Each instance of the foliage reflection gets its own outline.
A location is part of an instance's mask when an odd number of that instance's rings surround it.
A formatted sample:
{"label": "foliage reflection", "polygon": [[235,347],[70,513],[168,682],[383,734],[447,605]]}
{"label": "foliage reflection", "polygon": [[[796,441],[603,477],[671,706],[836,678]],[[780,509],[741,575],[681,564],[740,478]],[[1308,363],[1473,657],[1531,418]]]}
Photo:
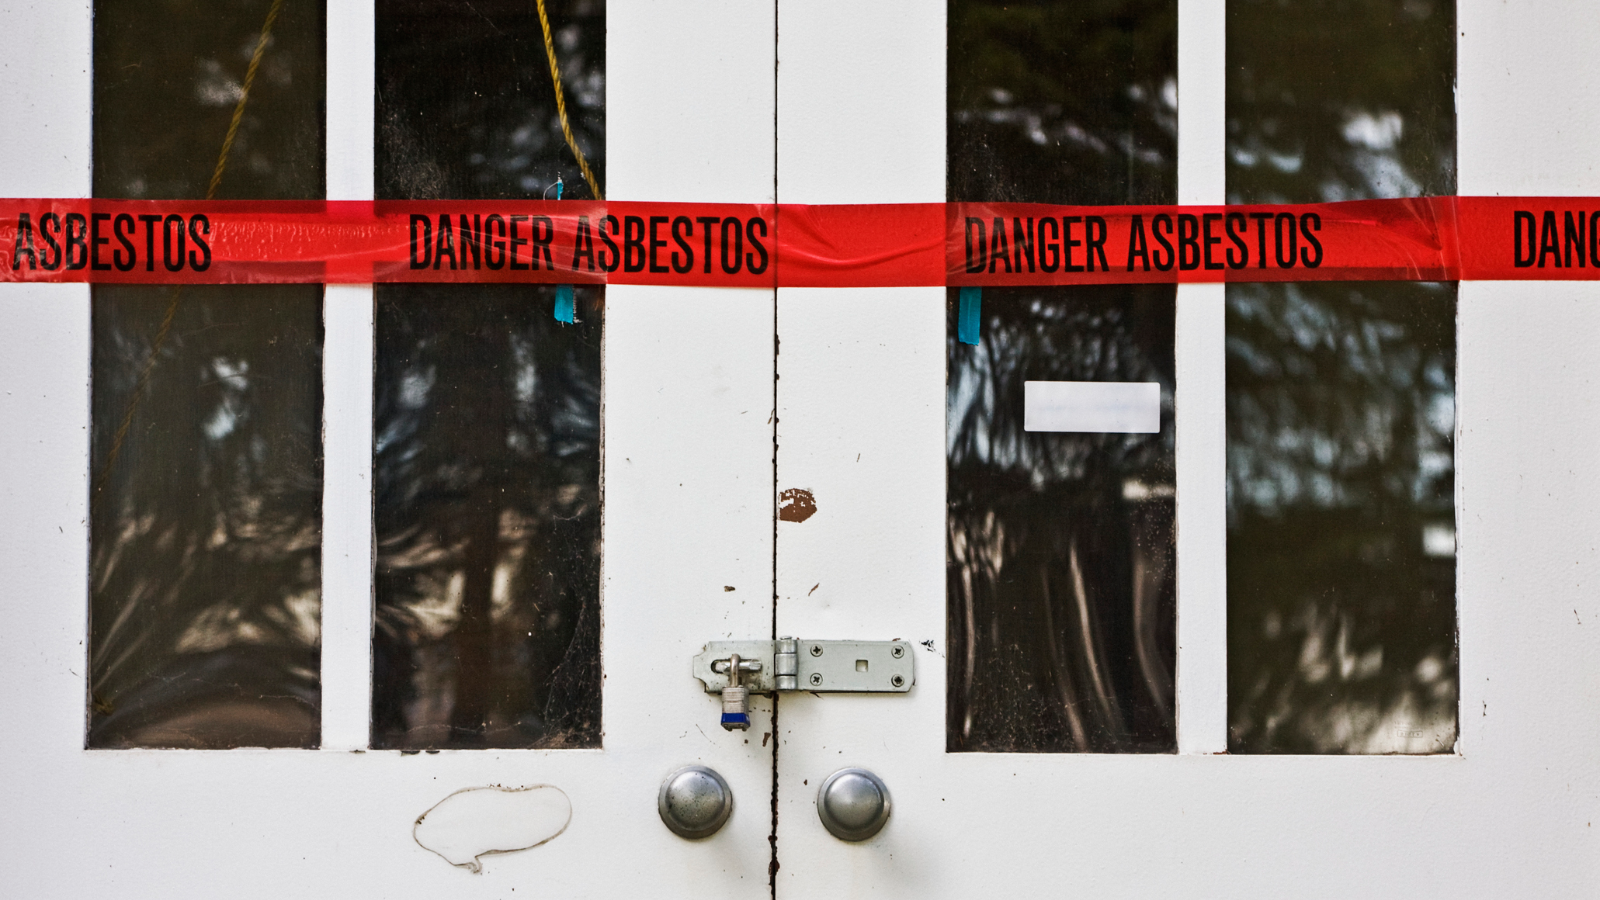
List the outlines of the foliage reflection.
{"label": "foliage reflection", "polygon": [[[321,497],[321,288],[317,286],[149,287],[100,285],[93,288],[89,747],[315,746],[318,741]],[[323,197],[324,18],[319,0],[287,0],[275,21],[246,103],[244,83],[273,0],[148,1],[96,0],[94,23],[94,192],[97,197],[180,199],[204,198],[220,170],[216,198],[310,199]],[[242,113],[231,148],[218,163],[236,110]]]}
{"label": "foliage reflection", "polygon": [[599,312],[593,292],[580,289],[578,325],[563,325],[552,318],[550,291],[516,287],[449,287],[420,288],[379,302],[374,451],[378,549],[373,744],[388,747],[489,746],[593,746],[598,742],[599,620]]}
{"label": "foliage reflection", "polygon": [[[951,690],[949,745],[952,750],[1160,751],[1174,748],[1173,690],[1175,606],[1173,423],[1173,306],[1169,287],[1076,289],[1064,300],[1058,292],[1021,289],[987,292],[981,345],[957,343],[951,309],[947,426],[948,584]],[[1023,428],[1023,383],[1028,380],[1158,382],[1162,385],[1162,425],[1158,434],[1026,433]]]}
{"label": "foliage reflection", "polygon": [[[983,290],[980,345],[957,341],[953,292],[947,343],[947,632],[950,647],[947,746],[951,751],[1169,751],[1175,748],[1174,690],[1175,626],[1173,364],[1174,292],[1171,286]],[[1098,204],[1174,202],[1176,182],[1176,4],[1170,0],[997,2],[953,0],[949,3],[948,195],[951,200]],[[1160,382],[1163,424],[1158,434],[1036,433],[1022,428],[1025,380]]]}
{"label": "foliage reflection", "polygon": [[[577,288],[575,325],[553,319],[553,287],[386,285],[378,288],[374,440],[377,541],[372,742],[377,747],[594,747],[600,742],[599,576],[600,339],[604,309],[599,289]],[[530,0],[383,0],[378,9],[377,189],[383,199],[592,197],[564,140],[536,7]],[[598,175],[604,175],[605,9],[600,0],[547,0],[547,9],[575,137]]]}
{"label": "foliage reflection", "polygon": [[[1455,554],[1454,499],[1455,285],[1385,283],[1230,285],[1227,290],[1228,575],[1229,589],[1229,746],[1234,752],[1423,753],[1451,750],[1456,736]],[[1452,4],[1430,0],[1311,0],[1290,5],[1266,0],[1228,0],[1228,193],[1230,202],[1303,202],[1454,193],[1454,26]]]}

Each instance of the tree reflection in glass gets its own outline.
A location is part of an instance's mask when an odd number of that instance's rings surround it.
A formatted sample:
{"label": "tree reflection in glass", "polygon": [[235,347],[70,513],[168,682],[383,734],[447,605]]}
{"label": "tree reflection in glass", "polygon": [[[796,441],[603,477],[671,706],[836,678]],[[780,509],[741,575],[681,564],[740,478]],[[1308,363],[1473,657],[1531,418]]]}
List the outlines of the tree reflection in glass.
{"label": "tree reflection in glass", "polygon": [[[1173,366],[1174,310],[1170,286],[1081,288],[1062,300],[1058,291],[1023,289],[986,291],[982,342],[976,346],[957,343],[951,302],[947,407],[947,584],[950,661],[949,747],[954,750],[1027,751],[1168,751],[1174,748],[1175,612]],[[1159,382],[1162,394],[1161,431],[1156,434],[1041,433],[1023,431],[1023,382],[1032,381]]]}
{"label": "tree reflection in glass", "polygon": [[[1172,751],[1175,747],[1174,690],[1175,624],[1173,364],[1174,290],[1169,286],[983,290],[980,344],[957,341],[953,291],[947,341],[947,627],[949,658],[947,749],[954,751]],[[951,0],[948,9],[948,195],[950,200],[1101,204],[1174,202],[1176,192],[1176,3],[1169,0],[999,2]],[[1037,433],[1022,428],[1025,380],[1159,382],[1163,418],[1159,434]]]}
{"label": "tree reflection in glass", "polygon": [[[1421,753],[1450,751],[1456,738],[1455,545],[1453,494],[1456,286],[1405,283],[1229,285],[1227,292],[1229,747],[1234,752]],[[1230,202],[1305,202],[1454,193],[1454,17],[1452,4],[1439,0],[1312,0],[1290,4],[1261,0],[1228,0],[1228,194]]]}
{"label": "tree reflection in glass", "polygon": [[[377,559],[371,735],[375,747],[594,747],[600,744],[600,338],[603,320],[602,289],[578,287],[575,325],[553,319],[554,287],[388,285],[378,286],[374,429]],[[381,0],[377,17],[377,188],[380,199],[558,198],[593,197],[563,137],[536,6],[531,0]],[[605,8],[600,0],[546,0],[575,137],[599,178],[604,174]]]}
{"label": "tree reflection in glass", "polygon": [[552,289],[517,286],[414,287],[402,297],[379,300],[374,452],[378,547],[373,744],[388,747],[489,746],[595,746],[599,736],[599,552],[600,316],[595,289],[578,289],[578,325],[564,325],[551,316]]}
{"label": "tree reflection in glass", "polygon": [[[158,287],[98,285],[92,289],[92,346],[88,747],[159,747],[316,746],[319,736],[322,289],[314,285]],[[96,0],[94,12],[94,195],[119,198],[192,199],[206,197],[273,0],[150,3],[137,0]],[[217,199],[320,199],[323,195],[324,16],[321,0],[286,0],[275,21],[216,188]]]}

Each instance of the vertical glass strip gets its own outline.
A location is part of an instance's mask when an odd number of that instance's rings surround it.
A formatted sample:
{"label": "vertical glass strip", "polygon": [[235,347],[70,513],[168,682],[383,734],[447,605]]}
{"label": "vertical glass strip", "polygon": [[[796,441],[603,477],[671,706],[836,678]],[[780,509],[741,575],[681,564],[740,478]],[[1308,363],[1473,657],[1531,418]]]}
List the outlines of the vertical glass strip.
{"label": "vertical glass strip", "polygon": [[[967,299],[967,328],[961,328],[958,292],[951,289],[947,353],[947,627],[949,658],[947,750],[955,751],[1070,752],[1169,752],[1175,749],[1174,686],[1175,647],[1174,290],[1172,286],[986,289]],[[1176,195],[1176,3],[1170,0],[1100,3],[951,0],[948,9],[948,199],[1089,204],[1173,203]],[[1134,382],[1157,386],[1160,425],[1153,434],[1028,430],[1024,419],[1027,381]],[[1018,220],[1004,227],[1033,235],[1037,223]]]}
{"label": "vertical glass strip", "polygon": [[[1227,400],[1229,749],[1249,753],[1426,753],[1451,751],[1457,734],[1454,476],[1456,286],[1448,283],[1282,283],[1227,286]],[[1308,202],[1450,194],[1455,192],[1454,8],[1443,0],[1312,0],[1290,4],[1265,0],[1228,0],[1227,187],[1230,203]],[[1268,251],[1287,253],[1268,228]]]}
{"label": "vertical glass strip", "polygon": [[[88,747],[312,747],[319,739],[322,342],[321,287],[304,285],[155,287],[100,285],[92,290],[91,550]],[[94,20],[94,192],[97,197],[144,199],[320,199],[323,195],[324,8],[321,0],[222,0],[154,4],[132,0],[96,0]]]}
{"label": "vertical glass strip", "polygon": [[[385,285],[377,287],[374,462],[377,556],[371,744],[383,748],[492,747],[596,747],[600,742],[599,572],[600,562],[600,348],[604,292],[587,286],[575,289],[572,324],[557,320],[556,286]],[[378,4],[376,186],[378,199],[570,199],[596,196],[565,139],[537,6],[532,0],[383,0]],[[598,180],[604,179],[605,7],[601,0],[544,0],[573,136]],[[446,267],[468,262],[438,257]]]}

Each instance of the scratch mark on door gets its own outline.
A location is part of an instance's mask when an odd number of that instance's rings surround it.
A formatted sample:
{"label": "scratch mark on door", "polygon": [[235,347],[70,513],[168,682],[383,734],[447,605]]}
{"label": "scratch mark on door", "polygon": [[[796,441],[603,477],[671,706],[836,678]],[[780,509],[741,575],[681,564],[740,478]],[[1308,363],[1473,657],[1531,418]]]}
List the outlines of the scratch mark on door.
{"label": "scratch mark on door", "polygon": [[482,871],[482,857],[531,849],[562,835],[570,821],[572,804],[560,788],[545,783],[521,787],[490,786],[465,788],[451,793],[417,818],[413,827],[413,838],[419,846],[436,854],[451,864],[479,875]]}

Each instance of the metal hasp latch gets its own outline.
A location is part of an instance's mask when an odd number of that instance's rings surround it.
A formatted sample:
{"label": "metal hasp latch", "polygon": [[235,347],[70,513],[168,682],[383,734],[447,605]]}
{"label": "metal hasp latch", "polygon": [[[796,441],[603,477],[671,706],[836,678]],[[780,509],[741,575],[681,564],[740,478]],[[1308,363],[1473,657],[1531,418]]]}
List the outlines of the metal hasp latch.
{"label": "metal hasp latch", "polygon": [[712,641],[692,661],[692,675],[703,683],[707,693],[721,695],[723,706],[721,723],[728,731],[749,729],[748,695],[802,690],[818,693],[906,693],[915,682],[912,648],[906,641],[849,641],[782,638],[775,641]]}

